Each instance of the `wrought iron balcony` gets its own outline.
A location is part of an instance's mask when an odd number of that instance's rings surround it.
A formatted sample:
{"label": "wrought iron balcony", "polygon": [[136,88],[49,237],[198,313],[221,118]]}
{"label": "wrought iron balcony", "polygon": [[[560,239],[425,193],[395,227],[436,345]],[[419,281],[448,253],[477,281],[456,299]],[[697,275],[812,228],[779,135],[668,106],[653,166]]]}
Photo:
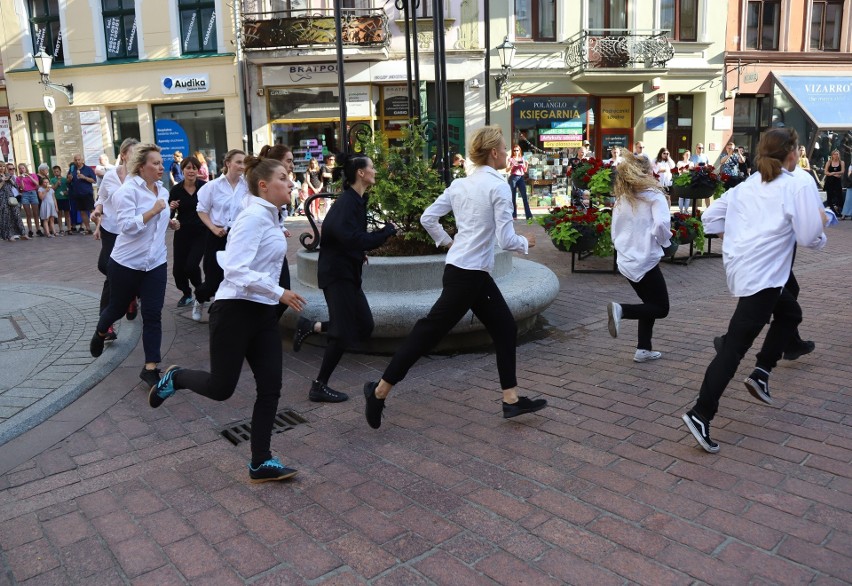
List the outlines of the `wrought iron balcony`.
{"label": "wrought iron balcony", "polygon": [[[248,50],[278,49],[300,47],[328,48],[336,46],[335,17],[331,11],[290,10],[258,13],[244,13],[242,21],[243,47]],[[387,16],[384,11],[375,9],[341,9],[343,46],[374,48],[386,47],[390,40]]]}
{"label": "wrought iron balcony", "polygon": [[589,29],[580,32],[567,40],[564,55],[565,64],[571,73],[583,72],[598,69],[616,70],[623,69],[630,71],[663,69],[674,56],[674,49],[667,36],[668,30],[627,31],[612,29]]}

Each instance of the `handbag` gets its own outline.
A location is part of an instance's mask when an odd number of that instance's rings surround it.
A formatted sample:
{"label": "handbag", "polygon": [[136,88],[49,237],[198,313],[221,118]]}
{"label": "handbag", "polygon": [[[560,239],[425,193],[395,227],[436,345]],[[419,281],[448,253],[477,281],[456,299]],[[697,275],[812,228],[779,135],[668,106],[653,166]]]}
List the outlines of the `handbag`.
{"label": "handbag", "polygon": [[9,207],[15,207],[19,205],[18,199],[13,196],[9,196],[8,203]]}

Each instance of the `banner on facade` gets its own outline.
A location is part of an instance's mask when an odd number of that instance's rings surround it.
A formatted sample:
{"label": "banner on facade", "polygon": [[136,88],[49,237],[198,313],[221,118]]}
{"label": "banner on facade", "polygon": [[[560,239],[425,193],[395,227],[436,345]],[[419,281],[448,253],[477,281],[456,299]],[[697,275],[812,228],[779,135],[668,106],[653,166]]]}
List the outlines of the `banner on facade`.
{"label": "banner on facade", "polygon": [[12,135],[10,129],[10,119],[6,116],[0,116],[0,153],[5,163],[11,162],[15,161],[12,140]]}

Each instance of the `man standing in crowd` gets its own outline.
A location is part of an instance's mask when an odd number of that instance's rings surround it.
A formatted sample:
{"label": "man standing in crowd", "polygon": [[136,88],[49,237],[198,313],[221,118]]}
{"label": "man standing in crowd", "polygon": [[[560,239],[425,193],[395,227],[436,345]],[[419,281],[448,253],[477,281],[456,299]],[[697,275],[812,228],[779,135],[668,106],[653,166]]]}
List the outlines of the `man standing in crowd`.
{"label": "man standing in crowd", "polygon": [[173,186],[181,183],[184,179],[184,175],[180,164],[183,159],[182,152],[178,150],[173,153],[173,160],[169,170],[169,176]]}
{"label": "man standing in crowd", "polygon": [[691,156],[690,160],[695,167],[709,164],[709,159],[705,152],[703,143],[697,143],[695,147],[695,151]]}
{"label": "man standing in crowd", "polygon": [[94,208],[94,193],[93,186],[97,179],[94,171],[89,167],[84,164],[82,155],[75,154],[67,177],[69,185],[69,193],[75,202],[77,211],[80,213],[81,221],[81,232],[85,234],[92,234],[89,214]]}

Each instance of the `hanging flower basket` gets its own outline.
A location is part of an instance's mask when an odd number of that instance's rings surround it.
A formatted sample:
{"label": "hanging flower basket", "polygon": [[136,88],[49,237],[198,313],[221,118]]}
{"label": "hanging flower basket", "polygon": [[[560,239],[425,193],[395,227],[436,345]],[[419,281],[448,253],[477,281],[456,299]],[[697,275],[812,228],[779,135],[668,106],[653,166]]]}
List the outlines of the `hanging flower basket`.
{"label": "hanging flower basket", "polygon": [[714,186],[701,185],[695,186],[688,186],[672,185],[670,191],[673,197],[688,199],[705,199],[713,196],[716,190]]}
{"label": "hanging flower basket", "polygon": [[551,239],[555,247],[563,252],[582,253],[592,252],[597,244],[599,237],[596,235],[581,235],[577,241],[567,247],[562,243],[554,239]]}

